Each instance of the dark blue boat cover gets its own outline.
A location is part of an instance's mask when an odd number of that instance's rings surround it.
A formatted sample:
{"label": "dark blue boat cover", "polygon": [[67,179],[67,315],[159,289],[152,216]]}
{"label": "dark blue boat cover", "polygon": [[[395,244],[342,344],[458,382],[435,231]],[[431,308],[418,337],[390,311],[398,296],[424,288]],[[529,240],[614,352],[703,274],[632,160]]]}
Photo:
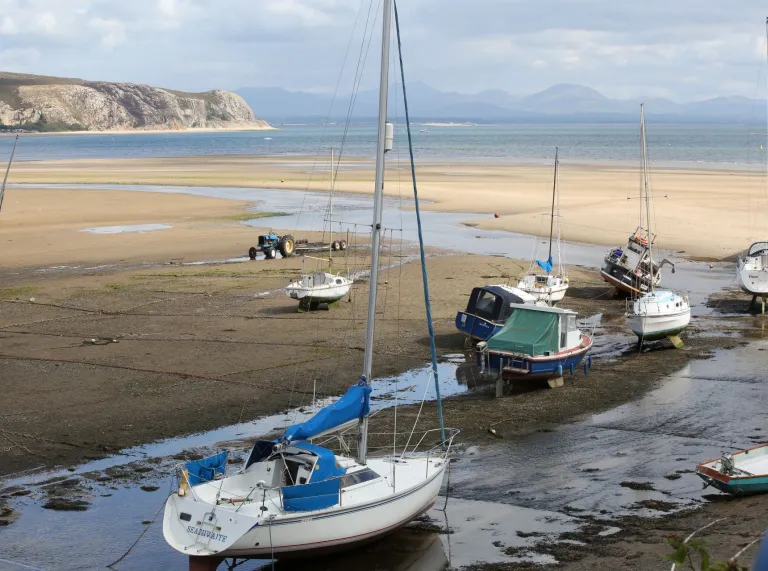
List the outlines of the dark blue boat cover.
{"label": "dark blue boat cover", "polygon": [[214,481],[216,474],[224,475],[225,471],[228,452],[225,451],[215,455],[198,460],[186,462],[185,467],[188,473],[189,485],[194,486],[205,482]]}
{"label": "dark blue boat cover", "polygon": [[766,533],[763,538],[760,547],[753,569],[753,571],[768,571],[768,533]]}
{"label": "dark blue boat cover", "polygon": [[340,478],[334,478],[323,481],[293,486],[286,486],[282,488],[283,502],[283,507],[286,512],[309,511],[322,509],[330,507],[339,503],[339,496],[341,484]]}
{"label": "dark blue boat cover", "polygon": [[337,465],[334,453],[330,450],[305,442],[301,442],[292,446],[313,453],[318,457],[308,483],[294,486],[287,486],[282,488],[283,494],[283,504],[285,511],[308,511],[322,509],[335,505],[339,502],[339,494],[341,486],[341,477],[347,470]]}
{"label": "dark blue boat cover", "polygon": [[537,265],[543,269],[547,274],[551,273],[551,272],[553,268],[553,260],[551,256],[550,256],[546,262],[545,262],[538,260],[536,261]]}
{"label": "dark blue boat cover", "polygon": [[292,442],[310,439],[317,435],[357,418],[361,418],[368,414],[370,408],[369,401],[371,389],[369,385],[362,383],[351,387],[344,396],[334,403],[322,409],[307,421],[287,427],[283,435],[283,441]]}

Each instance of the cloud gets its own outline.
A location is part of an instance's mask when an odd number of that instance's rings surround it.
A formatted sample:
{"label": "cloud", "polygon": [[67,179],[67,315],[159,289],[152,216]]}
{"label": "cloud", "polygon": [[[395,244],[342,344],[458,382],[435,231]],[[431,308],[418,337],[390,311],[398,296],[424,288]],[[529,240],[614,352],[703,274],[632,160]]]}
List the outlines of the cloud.
{"label": "cloud", "polygon": [[[663,93],[680,101],[722,94],[753,95],[761,59],[765,61],[764,9],[752,0],[679,0],[646,0],[641,3],[610,0],[478,0],[401,0],[400,13],[408,78],[445,90],[472,92],[496,88],[523,95],[562,82],[590,85],[610,96],[637,96]],[[374,14],[380,0],[66,0],[0,0],[0,49],[5,55],[1,65],[12,71],[151,83],[179,89],[196,90],[270,85],[332,93],[343,65],[342,90],[349,91],[360,54],[366,55],[367,38],[371,38],[362,87],[376,86],[380,14]]]}

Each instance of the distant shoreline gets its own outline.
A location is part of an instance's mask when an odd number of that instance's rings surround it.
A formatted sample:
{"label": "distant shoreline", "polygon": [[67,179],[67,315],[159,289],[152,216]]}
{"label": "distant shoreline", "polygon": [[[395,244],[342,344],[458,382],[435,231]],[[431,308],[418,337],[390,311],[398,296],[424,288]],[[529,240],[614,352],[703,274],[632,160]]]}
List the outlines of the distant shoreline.
{"label": "distant shoreline", "polygon": [[0,133],[0,137],[31,136],[56,136],[79,135],[117,135],[140,134],[192,133],[225,132],[270,131],[279,130],[279,128],[265,123],[267,126],[254,125],[244,126],[213,127],[197,128],[175,129],[134,129],[112,130],[97,130],[63,131],[39,132],[35,131],[19,132],[6,132]]}

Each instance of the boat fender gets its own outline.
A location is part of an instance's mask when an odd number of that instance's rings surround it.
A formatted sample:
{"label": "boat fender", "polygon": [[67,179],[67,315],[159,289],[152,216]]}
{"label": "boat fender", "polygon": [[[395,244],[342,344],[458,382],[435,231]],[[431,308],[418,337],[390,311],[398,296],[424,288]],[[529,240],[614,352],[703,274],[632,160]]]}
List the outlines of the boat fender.
{"label": "boat fender", "polygon": [[588,362],[585,361],[584,364],[583,369],[584,367],[584,374],[587,375],[588,373]]}
{"label": "boat fender", "polygon": [[574,372],[574,365],[575,364],[571,363],[569,368],[570,370],[570,371],[571,376]]}
{"label": "boat fender", "polygon": [[558,377],[562,377],[563,373],[563,369],[562,365],[558,365],[557,370]]}

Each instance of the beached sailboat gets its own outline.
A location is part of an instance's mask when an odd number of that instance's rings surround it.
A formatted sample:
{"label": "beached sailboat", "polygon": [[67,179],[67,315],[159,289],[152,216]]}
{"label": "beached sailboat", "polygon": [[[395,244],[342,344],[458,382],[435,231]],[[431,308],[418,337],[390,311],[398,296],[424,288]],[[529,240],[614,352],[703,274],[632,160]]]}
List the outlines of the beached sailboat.
{"label": "beached sailboat", "polygon": [[[738,256],[737,273],[739,284],[743,291],[753,296],[750,305],[750,310],[759,296],[761,299],[762,313],[765,313],[766,298],[768,297],[768,240],[754,242],[749,248],[744,256]],[[768,39],[768,20],[766,23],[766,36]]]}
{"label": "beached sailboat", "polygon": [[706,485],[710,485],[726,493],[736,495],[742,495],[768,492],[768,443],[733,453],[723,453],[720,458],[701,463],[696,466],[696,472],[704,481]]}
{"label": "beached sailboat", "polygon": [[[568,279],[565,274],[563,266],[560,245],[561,229],[559,207],[558,178],[558,148],[555,148],[555,156],[552,201],[548,259],[544,261],[536,260],[535,264],[546,273],[542,274],[533,273],[533,264],[528,274],[522,277],[517,284],[517,288],[533,296],[538,300],[553,305],[562,300],[568,287]],[[557,242],[558,270],[557,274],[553,274],[553,260],[552,251],[556,198],[557,200]]]}
{"label": "beached sailboat", "polygon": [[564,371],[573,371],[582,361],[593,345],[592,336],[581,331],[576,322],[577,315],[574,311],[562,308],[532,305],[513,305],[513,311],[503,327],[485,342],[481,342],[476,345],[478,365],[483,372],[500,373],[504,379],[521,381],[544,381],[562,377]]}
{"label": "beached sailboat", "polygon": [[[626,315],[629,327],[638,337],[640,342],[660,339],[677,335],[690,324],[690,306],[687,296],[682,296],[671,291],[655,289],[654,280],[649,280],[650,291],[630,301]],[[648,267],[653,267],[650,202],[648,176],[648,166],[644,108],[641,103],[641,137],[643,172],[643,187],[645,199],[647,236],[647,251]]]}
{"label": "beached sailboat", "polygon": [[520,289],[502,284],[472,288],[466,309],[458,312],[455,321],[456,328],[473,340],[485,341],[502,328],[511,314],[516,304],[537,304],[537,298]]}
{"label": "beached sailboat", "polygon": [[[334,250],[342,249],[341,242],[334,242],[333,237],[332,215],[333,210],[334,173],[335,169],[333,148],[331,151],[329,214],[329,221],[330,233],[328,251],[328,259],[329,271],[319,271],[305,274],[304,265],[307,255],[302,262],[302,273],[299,279],[284,288],[285,292],[290,298],[299,300],[299,309],[311,309],[322,303],[332,303],[336,302],[348,294],[354,280],[348,276],[332,272]],[[346,242],[343,242],[343,249],[346,249]]]}
{"label": "beached sailboat", "polygon": [[[174,548],[190,557],[190,570],[213,570],[224,557],[245,558],[296,556],[349,547],[371,540],[406,524],[429,509],[436,500],[448,462],[448,454],[455,430],[447,436],[443,427],[426,270],[422,265],[426,308],[438,409],[441,425],[438,443],[429,451],[417,452],[415,447],[379,457],[368,457],[368,428],[378,284],[385,152],[391,148],[392,125],[386,121],[391,13],[394,0],[384,0],[377,153],[371,245],[371,272],[363,372],[360,382],[335,403],[322,409],[309,420],[289,427],[277,440],[256,442],[244,466],[231,475],[226,475],[226,453],[202,460],[187,463],[181,468],[180,487],[166,501],[163,526],[164,538]],[[358,422],[357,453],[355,457],[340,455],[308,441],[351,422]],[[417,200],[416,211],[421,243],[421,229]]]}

